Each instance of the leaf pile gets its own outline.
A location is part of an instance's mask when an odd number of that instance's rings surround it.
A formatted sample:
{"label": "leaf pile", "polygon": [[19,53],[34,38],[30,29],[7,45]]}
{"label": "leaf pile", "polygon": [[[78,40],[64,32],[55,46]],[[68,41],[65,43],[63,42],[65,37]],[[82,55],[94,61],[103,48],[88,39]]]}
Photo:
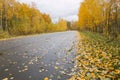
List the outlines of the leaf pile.
{"label": "leaf pile", "polygon": [[104,39],[103,38],[99,38],[95,39],[96,38],[91,38],[91,36],[89,35],[85,35],[87,34],[80,33],[81,39],[78,46],[78,56],[76,57],[77,61],[76,65],[77,67],[78,72],[69,80],[119,80],[120,78],[120,57],[119,53],[120,54],[119,50],[120,50],[119,44],[114,45],[106,43]]}

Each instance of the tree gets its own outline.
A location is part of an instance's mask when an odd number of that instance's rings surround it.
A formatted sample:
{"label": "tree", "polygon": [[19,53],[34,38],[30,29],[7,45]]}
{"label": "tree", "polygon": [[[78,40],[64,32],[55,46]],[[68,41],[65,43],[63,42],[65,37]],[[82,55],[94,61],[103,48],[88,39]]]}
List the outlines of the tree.
{"label": "tree", "polygon": [[51,18],[48,14],[42,13],[36,8],[36,4],[33,2],[32,1],[32,5],[29,5],[25,3],[21,3],[16,1],[17,0],[0,0],[0,26],[2,26],[3,30],[7,32],[12,35],[24,35],[36,33],[50,32],[55,31],[62,31],[67,29],[66,21],[61,19],[57,24],[53,24]]}
{"label": "tree", "polygon": [[3,8],[2,10],[3,6],[2,2],[0,2],[0,28],[2,28],[2,12]]}
{"label": "tree", "polygon": [[63,19],[59,19],[58,24],[58,28],[57,26],[58,31],[62,31],[67,30],[67,21]]}
{"label": "tree", "polygon": [[81,5],[79,9],[78,19],[79,17],[78,23],[80,27],[79,28],[83,30],[87,30],[97,32],[104,33],[105,35],[109,35],[116,36],[120,34],[120,24],[119,26],[120,17],[119,19],[120,13],[120,0],[84,0],[84,1]]}

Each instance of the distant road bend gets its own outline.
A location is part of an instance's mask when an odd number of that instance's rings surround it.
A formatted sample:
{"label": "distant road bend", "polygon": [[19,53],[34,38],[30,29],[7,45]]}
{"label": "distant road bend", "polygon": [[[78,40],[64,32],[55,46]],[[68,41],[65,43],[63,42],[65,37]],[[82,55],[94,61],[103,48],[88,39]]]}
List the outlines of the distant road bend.
{"label": "distant road bend", "polygon": [[47,34],[43,34],[34,36],[25,37],[21,38],[11,39],[0,41],[0,80],[44,80],[45,76],[46,77],[52,80],[66,80],[70,78],[71,74],[72,73],[74,72],[73,68],[75,64],[74,61],[74,59],[76,55],[76,50],[77,52],[76,46],[78,38],[78,32],[76,31],[68,31],[64,32],[59,32]]}

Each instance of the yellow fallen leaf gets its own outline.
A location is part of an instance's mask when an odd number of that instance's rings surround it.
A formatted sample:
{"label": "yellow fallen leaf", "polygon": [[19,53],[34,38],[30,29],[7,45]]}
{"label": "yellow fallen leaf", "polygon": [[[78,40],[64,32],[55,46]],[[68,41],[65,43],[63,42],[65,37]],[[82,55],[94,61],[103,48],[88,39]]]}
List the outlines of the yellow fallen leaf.
{"label": "yellow fallen leaf", "polygon": [[57,71],[58,67],[57,66],[54,67]]}
{"label": "yellow fallen leaf", "polygon": [[45,77],[44,80],[49,80],[49,78],[47,77]]}
{"label": "yellow fallen leaf", "polygon": [[3,78],[5,79],[1,79],[4,80],[8,80],[8,78]]}

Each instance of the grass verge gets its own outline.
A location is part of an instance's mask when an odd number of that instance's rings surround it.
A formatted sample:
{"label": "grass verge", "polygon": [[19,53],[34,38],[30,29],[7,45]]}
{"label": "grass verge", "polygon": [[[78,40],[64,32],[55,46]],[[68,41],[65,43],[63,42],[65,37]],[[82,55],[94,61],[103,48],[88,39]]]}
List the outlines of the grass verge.
{"label": "grass verge", "polygon": [[119,80],[120,78],[120,45],[119,41],[115,41],[107,42],[109,41],[108,39],[110,38],[102,36],[100,34],[88,32],[80,32],[80,36],[81,38],[78,45],[78,56],[76,57],[77,61],[75,68],[76,71],[77,69],[77,71],[70,80]]}
{"label": "grass verge", "polygon": [[0,39],[3,39],[12,37],[13,36],[9,35],[9,33],[2,30],[0,30]]}

